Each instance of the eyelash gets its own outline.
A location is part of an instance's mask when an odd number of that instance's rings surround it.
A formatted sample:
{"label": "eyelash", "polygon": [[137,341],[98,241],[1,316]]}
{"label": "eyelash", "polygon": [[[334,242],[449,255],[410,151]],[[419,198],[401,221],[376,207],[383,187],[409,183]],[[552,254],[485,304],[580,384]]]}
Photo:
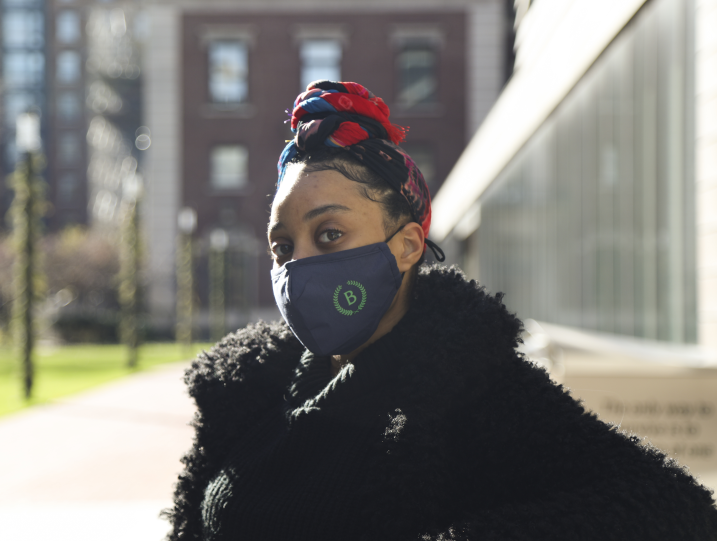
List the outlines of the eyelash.
{"label": "eyelash", "polygon": [[[273,250],[274,246],[273,245],[269,245],[267,249],[267,252],[269,256],[273,259],[280,259],[286,255],[275,254]],[[276,247],[281,246],[289,246],[291,245],[285,244],[277,244]]]}
{"label": "eyelash", "polygon": [[[318,235],[317,240],[321,238],[324,234],[333,233],[339,233],[340,235],[338,238],[344,234],[344,232],[338,229],[334,228],[324,230]],[[339,239],[334,239],[332,240],[327,241],[330,242],[334,242],[332,241],[337,240]]]}
{"label": "eyelash", "polygon": [[[322,235],[330,233],[337,233],[343,236],[344,232],[338,229],[334,228],[329,228],[331,229],[326,229],[320,232],[317,237],[317,241]],[[269,245],[267,249],[268,255],[273,258],[278,260],[286,256],[279,255],[273,252],[274,245]],[[278,244],[274,246],[278,246],[290,246],[287,244],[282,244],[280,245]],[[327,242],[332,242],[339,239],[340,235],[337,239],[330,240]]]}

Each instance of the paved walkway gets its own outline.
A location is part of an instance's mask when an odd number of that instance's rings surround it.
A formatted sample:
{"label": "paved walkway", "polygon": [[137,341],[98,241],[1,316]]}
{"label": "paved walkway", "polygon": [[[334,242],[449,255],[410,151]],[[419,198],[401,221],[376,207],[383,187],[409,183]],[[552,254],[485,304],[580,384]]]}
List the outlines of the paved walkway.
{"label": "paved walkway", "polygon": [[168,523],[158,518],[159,511],[170,504],[174,483],[181,468],[179,459],[191,445],[193,430],[188,426],[193,414],[193,403],[186,393],[181,377],[188,363],[176,363],[134,375],[115,383],[47,405],[39,406],[0,420],[0,538],[4,541],[161,541],[168,530]]}

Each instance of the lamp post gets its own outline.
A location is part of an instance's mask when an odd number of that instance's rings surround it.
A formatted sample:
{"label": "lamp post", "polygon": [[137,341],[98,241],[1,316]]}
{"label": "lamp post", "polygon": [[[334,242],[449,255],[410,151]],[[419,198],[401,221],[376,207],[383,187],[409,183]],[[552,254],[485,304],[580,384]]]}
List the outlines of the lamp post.
{"label": "lamp post", "polygon": [[141,196],[142,180],[138,174],[132,173],[123,179],[122,186],[122,230],[120,268],[119,299],[122,307],[120,327],[121,340],[128,347],[128,366],[132,368],[136,367],[138,358],[138,350],[140,342],[139,323],[140,293],[139,277],[141,260],[141,246],[138,204]]}
{"label": "lamp post", "polygon": [[13,309],[13,323],[15,344],[18,350],[22,365],[24,393],[27,400],[31,397],[34,377],[34,369],[32,356],[34,344],[34,319],[33,309],[37,294],[36,285],[38,255],[36,245],[40,232],[42,216],[44,212],[43,183],[37,176],[42,166],[40,128],[40,119],[38,114],[29,112],[18,115],[16,127],[16,146],[21,155],[14,173],[11,178],[11,185],[15,193],[11,209],[14,245],[16,252],[13,285],[14,294]]}
{"label": "lamp post", "polygon": [[216,229],[211,232],[210,237],[209,271],[210,277],[210,292],[211,336],[213,341],[219,341],[225,333],[225,256],[228,245],[228,235],[226,231],[222,229]]}
{"label": "lamp post", "polygon": [[177,342],[184,345],[187,350],[190,348],[192,340],[193,316],[193,249],[192,236],[197,226],[197,215],[194,209],[185,206],[178,214],[178,228],[179,232],[177,244],[176,257],[177,292],[176,327],[176,338]]}

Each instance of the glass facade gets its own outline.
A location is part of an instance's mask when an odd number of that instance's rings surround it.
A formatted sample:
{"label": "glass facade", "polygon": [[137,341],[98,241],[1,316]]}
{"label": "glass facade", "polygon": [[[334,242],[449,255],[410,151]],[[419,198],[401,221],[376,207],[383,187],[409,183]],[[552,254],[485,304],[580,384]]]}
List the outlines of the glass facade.
{"label": "glass facade", "polygon": [[3,35],[3,39],[6,47],[29,48],[40,48],[44,43],[44,18],[41,11],[29,9],[12,9],[5,12],[2,23]]}
{"label": "glass facade", "polygon": [[45,57],[43,53],[38,51],[13,51],[8,53],[4,56],[3,67],[3,78],[6,86],[13,89],[25,87],[37,87],[43,84],[44,78]]}
{"label": "glass facade", "polygon": [[490,290],[506,292],[505,302],[518,316],[596,331],[675,342],[696,342],[696,307],[694,165],[693,144],[694,138],[693,9],[691,0],[651,0],[631,21],[488,189],[480,199],[481,217],[479,229],[465,241],[465,267],[476,270],[480,281]]}
{"label": "glass facade", "polygon": [[[2,140],[4,160],[3,168],[6,173],[14,168],[17,156],[15,146],[15,124],[17,115],[31,109],[42,113],[45,108],[46,83],[45,78],[45,4],[43,0],[3,0],[0,4],[2,23],[2,77],[3,89],[2,98],[3,124]],[[4,211],[9,203],[10,192],[5,191],[0,206],[0,211]]]}
{"label": "glass facade", "polygon": [[81,118],[82,110],[82,103],[79,95],[75,92],[62,92],[57,96],[56,101],[57,107],[56,112],[59,120],[65,123],[72,123]]}
{"label": "glass facade", "polygon": [[56,59],[56,77],[58,82],[65,84],[77,83],[81,76],[81,61],[80,52],[73,50],[66,50],[58,53]]}
{"label": "glass facade", "polygon": [[57,13],[56,18],[56,40],[65,44],[70,44],[78,42],[81,38],[80,15],[78,11],[70,10],[62,10]]}

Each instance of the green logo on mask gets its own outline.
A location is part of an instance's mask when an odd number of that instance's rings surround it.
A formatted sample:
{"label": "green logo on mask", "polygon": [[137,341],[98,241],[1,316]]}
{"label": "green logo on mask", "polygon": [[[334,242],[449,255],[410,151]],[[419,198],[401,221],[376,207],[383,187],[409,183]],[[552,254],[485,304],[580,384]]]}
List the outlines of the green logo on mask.
{"label": "green logo on mask", "polygon": [[[336,289],[333,296],[333,302],[336,309],[342,315],[350,316],[360,311],[366,303],[367,295],[365,288],[358,282],[350,280],[345,285],[355,287],[356,291],[353,289],[348,289],[341,294],[343,286],[339,285]],[[340,305],[341,298],[347,307],[345,308]],[[361,293],[361,300],[359,301],[357,296],[357,291]],[[358,307],[355,304],[359,302]]]}

